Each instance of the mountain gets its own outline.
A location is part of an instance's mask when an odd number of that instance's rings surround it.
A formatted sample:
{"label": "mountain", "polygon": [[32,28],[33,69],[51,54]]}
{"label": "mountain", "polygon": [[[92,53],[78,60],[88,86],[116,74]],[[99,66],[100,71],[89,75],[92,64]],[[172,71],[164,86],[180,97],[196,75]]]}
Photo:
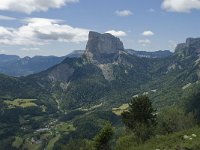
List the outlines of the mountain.
{"label": "mountain", "polygon": [[[12,59],[12,56],[9,56],[8,54],[7,59],[8,57],[7,61],[0,61],[0,72],[11,76],[25,76],[30,74],[37,73],[46,69],[52,66],[61,62],[65,57],[46,56],[42,56],[28,57],[20,58],[16,56],[16,59]],[[11,68],[13,69],[10,69]]]}
{"label": "mountain", "polygon": [[138,51],[130,49],[126,49],[125,51],[130,54],[135,55],[139,57],[154,58],[163,58],[168,57],[172,55],[174,54],[168,50],[162,50],[164,51],[161,50],[153,52],[142,51]]}
{"label": "mountain", "polygon": [[10,55],[0,54],[0,63],[3,63],[13,61],[18,61],[16,60],[20,59],[20,57],[15,55]]}
{"label": "mountain", "polygon": [[180,55],[182,54],[182,56],[198,55],[200,52],[200,38],[187,38],[185,43],[178,44],[175,50],[176,53]]}
{"label": "mountain", "polygon": [[[62,57],[50,56],[42,56],[28,57],[20,58],[19,56],[13,55],[8,55],[0,54],[0,73],[6,74],[6,75],[19,77],[20,76],[25,76],[43,71],[63,61],[65,57],[74,58],[78,58],[82,56],[85,53],[88,53],[87,55],[89,56],[89,53],[87,50],[89,48],[93,50],[94,51],[96,51],[96,45],[95,40],[98,41],[110,41],[108,35],[108,33],[106,36],[99,40],[98,38],[98,34],[100,33],[95,33],[95,32],[91,34],[95,36],[90,39],[88,39],[93,41],[94,45],[87,45],[86,50],[86,52],[82,50],[76,50],[71,53],[67,55]],[[142,51],[137,51],[129,49],[125,49],[127,50],[122,50],[129,54],[134,55],[139,57],[154,58],[162,58],[171,56],[172,54],[171,52],[167,50],[163,51],[150,52]],[[106,56],[108,61],[112,59],[108,57],[109,55],[109,54],[104,53],[100,53],[99,56],[93,56],[95,57],[99,57],[98,60],[101,57],[105,57],[103,59],[104,61]],[[102,50],[109,49],[116,49],[116,47],[112,48],[109,48],[109,43],[107,43],[106,47],[105,47],[98,48]],[[121,47],[118,48],[120,49],[124,49],[122,43]],[[113,55],[112,52],[110,55]],[[114,41],[112,42],[116,42],[118,41]],[[9,68],[13,68],[12,70]],[[105,38],[107,37],[108,39]]]}
{"label": "mountain", "polygon": [[[46,91],[48,86],[52,90],[54,90],[59,93],[56,94],[58,100],[61,105],[60,108],[65,109],[73,109],[88,105],[94,105],[99,102],[99,100],[106,102],[108,97],[114,95],[116,91],[118,92],[120,88],[125,90],[133,86],[135,87],[149,78],[146,76],[146,72],[149,65],[147,60],[145,61],[135,56],[130,55],[125,52],[123,46],[122,42],[117,38],[109,34],[101,34],[94,32],[90,32],[88,41],[84,55],[80,58],[67,58],[61,63],[41,73],[29,76],[25,78],[40,84],[40,87],[45,87]],[[123,85],[123,80],[129,80],[128,84]],[[144,80],[137,80],[139,76]],[[45,81],[45,85],[41,85],[44,83]],[[134,66],[134,70],[132,69]]]}
{"label": "mountain", "polygon": [[121,42],[119,38],[115,37],[108,33],[104,34],[102,34],[95,32],[91,31],[89,34],[89,38],[88,42],[86,46],[86,49],[85,54],[88,59],[92,61],[91,62],[101,63],[105,63],[114,61],[119,55],[120,50],[121,51],[124,51],[124,47],[122,42]]}
{"label": "mountain", "polygon": [[[86,49],[81,57],[67,57],[61,62],[51,67],[44,71],[24,77],[9,77],[5,75],[0,75],[0,124],[2,127],[0,130],[0,145],[4,146],[8,149],[12,144],[14,138],[21,139],[23,142],[19,145],[24,148],[32,142],[34,146],[39,147],[43,149],[47,147],[49,143],[56,140],[55,145],[57,149],[71,139],[88,138],[93,138],[104,122],[108,120],[118,127],[121,123],[119,117],[112,113],[113,108],[117,108],[123,104],[127,104],[131,97],[144,94],[148,95],[152,99],[154,107],[159,110],[165,107],[175,105],[183,105],[186,99],[189,95],[199,91],[200,87],[199,78],[200,77],[199,56],[198,57],[200,40],[196,39],[191,39],[185,43],[177,46],[175,53],[167,57],[149,58],[136,56],[128,53],[119,38],[107,33],[103,34],[91,31],[89,34],[89,39],[86,46]],[[28,61],[30,58],[26,57],[24,61]]]}
{"label": "mountain", "polygon": [[[19,56],[13,55],[7,55],[1,54],[0,57],[0,73],[6,74],[6,75],[19,77],[20,76],[25,76],[43,71],[61,62],[67,57],[73,58],[74,57],[80,57],[82,56],[84,51],[80,50],[76,50],[66,56],[59,57],[53,56],[37,56],[31,57],[33,58],[26,56],[28,57],[20,58]],[[11,68],[13,69],[10,69]]]}

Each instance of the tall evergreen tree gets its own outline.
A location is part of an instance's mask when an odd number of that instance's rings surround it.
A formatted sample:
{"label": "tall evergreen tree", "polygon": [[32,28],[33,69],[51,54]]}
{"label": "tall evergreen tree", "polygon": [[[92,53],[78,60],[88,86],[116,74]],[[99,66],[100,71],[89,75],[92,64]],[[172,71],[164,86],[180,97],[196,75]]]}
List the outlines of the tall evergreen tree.
{"label": "tall evergreen tree", "polygon": [[138,96],[140,97],[133,98],[130,103],[129,106],[129,110],[122,113],[122,119],[125,125],[134,132],[136,136],[140,138],[141,141],[145,141],[146,139],[150,138],[153,133],[152,130],[153,132],[152,128],[154,128],[156,124],[156,117],[155,110],[152,106],[152,104],[150,100],[147,96]]}

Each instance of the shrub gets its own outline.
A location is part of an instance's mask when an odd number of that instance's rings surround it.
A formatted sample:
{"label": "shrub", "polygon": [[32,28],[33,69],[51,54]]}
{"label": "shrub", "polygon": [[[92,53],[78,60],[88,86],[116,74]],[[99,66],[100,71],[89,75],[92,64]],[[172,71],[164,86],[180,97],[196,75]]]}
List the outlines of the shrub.
{"label": "shrub", "polygon": [[113,129],[110,123],[106,123],[102,129],[99,133],[99,134],[96,135],[94,140],[95,142],[95,148],[98,150],[108,150],[110,149],[109,144],[109,142],[113,134]]}
{"label": "shrub", "polygon": [[195,122],[194,115],[192,113],[186,114],[184,110],[180,108],[176,107],[170,107],[166,108],[158,114],[158,132],[160,132],[162,134],[166,134],[174,132],[179,131],[185,130],[194,127],[196,124],[196,120]]}

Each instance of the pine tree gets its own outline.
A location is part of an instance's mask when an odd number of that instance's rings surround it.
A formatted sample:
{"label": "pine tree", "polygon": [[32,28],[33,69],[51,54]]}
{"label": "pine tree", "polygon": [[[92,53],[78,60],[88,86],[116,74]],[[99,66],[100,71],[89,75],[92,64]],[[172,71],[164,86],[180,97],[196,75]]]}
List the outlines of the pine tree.
{"label": "pine tree", "polygon": [[140,97],[133,98],[130,103],[129,106],[129,110],[122,113],[122,119],[124,123],[129,129],[133,131],[138,138],[140,138],[141,141],[144,141],[152,136],[153,132],[152,128],[154,128],[156,124],[157,121],[156,120],[155,109],[153,109],[152,104],[150,100],[147,96],[138,96]]}

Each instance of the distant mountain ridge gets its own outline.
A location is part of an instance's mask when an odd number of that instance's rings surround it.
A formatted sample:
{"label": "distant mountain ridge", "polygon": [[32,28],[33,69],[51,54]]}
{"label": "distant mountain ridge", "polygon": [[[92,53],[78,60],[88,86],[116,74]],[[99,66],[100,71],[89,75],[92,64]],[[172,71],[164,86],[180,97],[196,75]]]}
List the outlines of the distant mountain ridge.
{"label": "distant mountain ridge", "polygon": [[0,63],[8,62],[12,61],[16,61],[20,59],[20,57],[16,55],[12,55],[0,54]]}
{"label": "distant mountain ridge", "polygon": [[81,57],[83,53],[84,52],[80,50],[76,50],[66,56],[59,57],[55,56],[39,56],[29,57],[27,56],[23,58],[18,57],[20,56],[14,55],[10,55],[0,54],[0,73],[6,74],[6,75],[19,77],[20,76],[25,76],[43,71],[61,62],[67,57],[71,58],[75,57]]}
{"label": "distant mountain ridge", "polygon": [[130,54],[135,55],[139,57],[152,58],[163,58],[171,56],[173,53],[169,50],[161,50],[152,52],[144,51],[138,51],[130,49],[125,49],[126,52]]}

